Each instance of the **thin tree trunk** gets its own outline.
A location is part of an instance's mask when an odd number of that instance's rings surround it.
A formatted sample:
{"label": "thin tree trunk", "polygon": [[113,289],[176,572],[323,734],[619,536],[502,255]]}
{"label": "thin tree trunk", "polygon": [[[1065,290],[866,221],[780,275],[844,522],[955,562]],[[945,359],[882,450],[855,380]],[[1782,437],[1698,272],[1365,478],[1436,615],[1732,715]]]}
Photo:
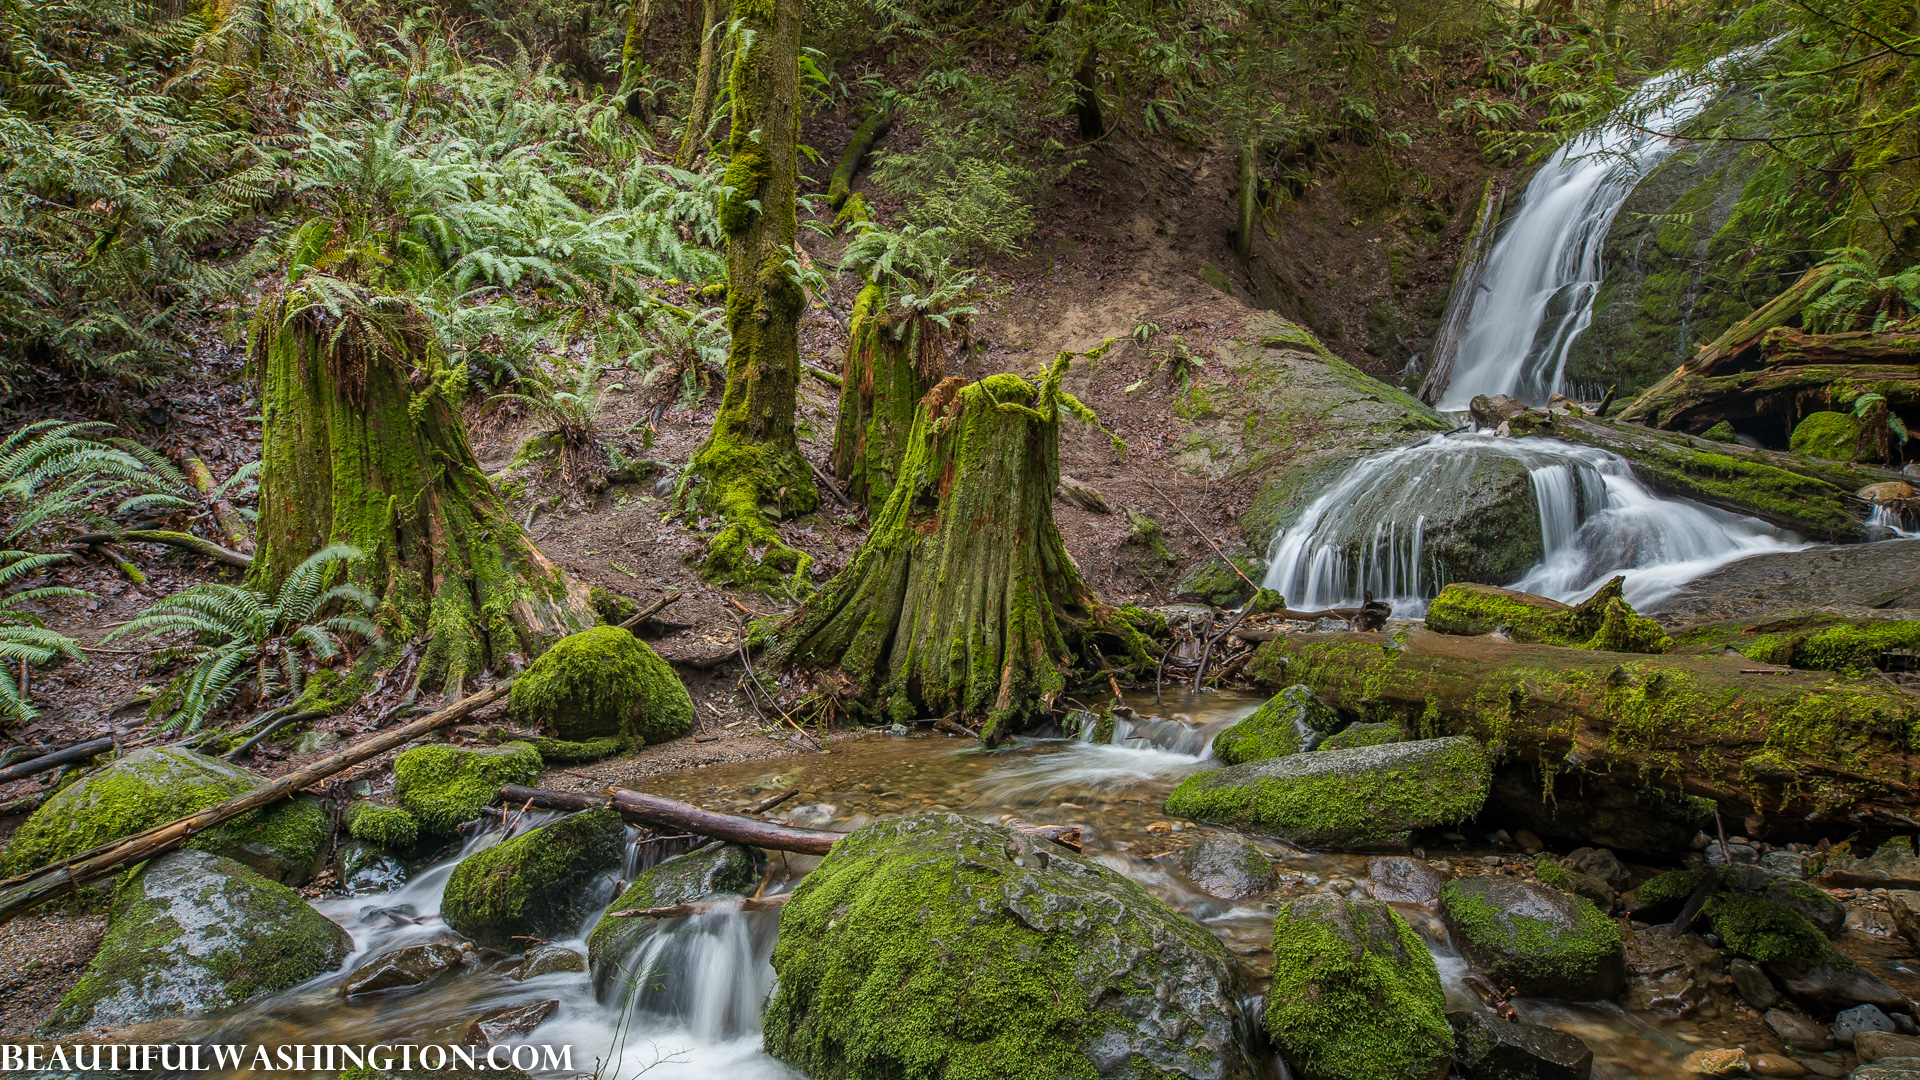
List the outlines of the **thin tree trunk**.
{"label": "thin tree trunk", "polygon": [[705,138],[719,86],[721,53],[727,36],[722,31],[729,17],[727,0],[702,0],[698,70],[686,126],[674,163],[677,168],[688,169],[706,149]]}
{"label": "thin tree trunk", "polygon": [[1251,257],[1254,232],[1257,223],[1259,174],[1257,157],[1258,141],[1251,138],[1241,149],[1238,158],[1237,223],[1235,241],[1235,252],[1243,261]]}
{"label": "thin tree trunk", "polygon": [[850,498],[873,509],[885,505],[905,454],[917,404],[942,378],[946,369],[937,324],[912,317],[904,328],[887,325],[884,291],[870,283],[855,301],[835,432],[833,463],[836,477],[845,482]]}
{"label": "thin tree trunk", "polygon": [[1098,72],[1098,53],[1096,44],[1090,43],[1084,49],[1075,73],[1075,81],[1078,87],[1075,107],[1079,135],[1084,139],[1097,139],[1106,132],[1098,94],[1097,82]]}

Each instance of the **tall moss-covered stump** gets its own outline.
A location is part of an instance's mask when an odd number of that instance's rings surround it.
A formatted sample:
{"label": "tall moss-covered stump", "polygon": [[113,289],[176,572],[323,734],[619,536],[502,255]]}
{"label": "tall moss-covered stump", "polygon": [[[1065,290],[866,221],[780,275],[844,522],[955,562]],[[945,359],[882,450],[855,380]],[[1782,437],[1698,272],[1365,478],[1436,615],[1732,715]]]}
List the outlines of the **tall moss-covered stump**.
{"label": "tall moss-covered stump", "polygon": [[885,505],[906,454],[918,402],[940,381],[946,366],[939,325],[921,317],[890,318],[884,289],[871,283],[861,291],[854,305],[834,441],[834,471],[854,500],[873,508]]}
{"label": "tall moss-covered stump", "polygon": [[448,879],[442,903],[442,915],[450,928],[478,942],[496,947],[510,947],[518,938],[557,938],[574,932],[594,904],[592,881],[604,872],[619,868],[624,845],[625,825],[615,810],[599,809],[577,814],[505,841],[462,860]]}
{"label": "tall moss-covered stump", "polygon": [[875,1080],[900,1077],[1007,1077],[1250,1080],[1254,1072],[1235,1036],[1236,1007],[1227,953],[1217,938],[1120,874],[1009,830],[952,814],[928,813],[876,823],[846,836],[800,885],[784,908],[773,962],[779,980],[762,1024],[767,1051],[818,1080]]}
{"label": "tall moss-covered stump", "polygon": [[919,401],[899,477],[867,540],[846,570],[811,600],[780,632],[782,656],[789,664],[826,673],[833,699],[861,719],[877,720],[956,715],[982,721],[982,737],[992,742],[1041,718],[1066,687],[1071,671],[1092,661],[1096,645],[1115,663],[1152,664],[1139,633],[1122,612],[1099,602],[1067,553],[1052,515],[1052,496],[1058,482],[1058,427],[1063,409],[1091,419],[1091,413],[1059,388],[1068,364],[1063,356],[1036,384],[1007,373],[972,384],[950,377]]}
{"label": "tall moss-covered stump", "polygon": [[515,742],[492,748],[469,748],[440,745],[417,746],[402,753],[394,762],[395,794],[400,804],[416,818],[421,833],[442,838],[452,836],[458,826],[479,816],[481,811],[498,799],[501,787],[508,784],[530,785],[538,779],[543,764],[537,752],[527,743]]}
{"label": "tall moss-covered stump", "polygon": [[514,716],[552,730],[562,742],[578,743],[614,737],[630,747],[666,741],[688,733],[695,720],[694,704],[674,671],[650,647],[623,628],[603,626],[565,637],[544,653],[514,683],[509,701]]}
{"label": "tall moss-covered stump", "polygon": [[[273,594],[290,570],[327,543],[348,542],[368,554],[348,569],[349,578],[381,599],[377,615],[396,642],[429,635],[420,670],[421,683],[460,696],[468,678],[513,656],[535,656],[557,638],[596,623],[586,590],[538,552],[496,496],[471,449],[458,408],[466,368],[449,363],[434,345],[425,317],[396,296],[337,279],[325,292],[309,286],[318,275],[303,266],[308,276],[283,290],[263,311],[255,326],[254,352],[261,371],[264,422],[257,554],[250,573],[253,585]],[[302,241],[315,250],[374,241],[334,235],[321,218],[303,229]]]}

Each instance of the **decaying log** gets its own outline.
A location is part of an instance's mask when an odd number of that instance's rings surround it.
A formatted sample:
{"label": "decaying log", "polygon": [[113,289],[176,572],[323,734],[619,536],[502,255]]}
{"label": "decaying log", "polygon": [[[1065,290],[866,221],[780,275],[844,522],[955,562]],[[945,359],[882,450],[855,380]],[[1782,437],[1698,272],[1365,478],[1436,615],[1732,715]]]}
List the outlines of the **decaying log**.
{"label": "decaying log", "polygon": [[229,546],[238,553],[251,554],[253,546],[252,537],[244,521],[225,498],[213,498],[218,488],[209,469],[198,456],[184,455],[180,462],[185,474],[198,492],[210,501],[209,508]]}
{"label": "decaying log", "polygon": [[71,542],[77,545],[96,546],[105,549],[107,545],[125,542],[155,543],[177,547],[216,561],[244,569],[252,566],[253,556],[231,550],[213,542],[187,533],[170,530],[136,530],[87,534],[77,537]]}
{"label": "decaying log", "polygon": [[1769,332],[1766,338],[1797,350],[1768,356],[1766,366],[1714,375],[1677,372],[1641,395],[1620,418],[1670,429],[1700,432],[1724,420],[1749,429],[1753,419],[1778,416],[1782,425],[1788,427],[1807,412],[1847,408],[1835,398],[1835,389],[1871,386],[1898,406],[1920,401],[1920,337],[1906,334],[1904,345],[1892,344],[1896,335],[1877,335],[1858,343],[1864,353],[1868,348],[1906,351],[1881,362],[1845,356],[1831,340],[1855,335],[1830,335],[1818,338],[1784,327]]}
{"label": "decaying log", "polygon": [[0,882],[0,887],[13,886],[0,895],[0,925],[46,901],[75,892],[82,886],[108,876],[122,868],[159,855],[224,822],[291,796],[337,773],[454,722],[506,697],[513,682],[508,680],[412,722],[375,735],[325,759],[281,777],[265,785],[188,816],[100,846],[56,862],[27,875]]}
{"label": "decaying log", "polygon": [[0,770],[0,784],[11,782],[65,765],[88,759],[111,750],[115,742],[110,736],[84,742],[33,757]]}
{"label": "decaying log", "polygon": [[662,610],[682,597],[683,591],[677,590],[664,595],[632,616],[618,624],[620,629],[632,630]]}
{"label": "decaying log", "polygon": [[1555,771],[1589,770],[1750,808],[1762,818],[1920,829],[1920,754],[1908,740],[1920,718],[1920,698],[1873,679],[1845,679],[1825,672],[1743,673],[1755,665],[1737,656],[1643,655],[1507,643],[1488,636],[1458,637],[1416,629],[1387,634],[1292,635],[1260,646],[1248,673],[1264,686],[1309,685],[1336,706],[1374,720],[1395,720],[1420,735],[1473,734],[1513,755]]}
{"label": "decaying log", "polygon": [[[711,900],[689,902],[652,908],[615,911],[606,913],[606,918],[675,918],[706,914],[728,909],[733,902],[725,900]],[[780,894],[768,897],[746,897],[739,903],[737,910],[749,912],[758,911],[778,910],[784,906],[792,894]]]}

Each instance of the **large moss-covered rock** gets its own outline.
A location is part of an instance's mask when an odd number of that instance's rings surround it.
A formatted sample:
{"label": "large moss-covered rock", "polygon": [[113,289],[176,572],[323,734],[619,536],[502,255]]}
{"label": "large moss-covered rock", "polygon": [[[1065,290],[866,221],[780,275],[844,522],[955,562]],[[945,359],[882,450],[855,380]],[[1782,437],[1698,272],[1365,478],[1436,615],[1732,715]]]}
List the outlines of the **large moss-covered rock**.
{"label": "large moss-covered rock", "polygon": [[629,631],[611,626],[601,626],[565,637],[541,655],[513,685],[509,707],[516,717],[551,729],[562,741],[579,742],[610,737],[622,738],[629,746],[661,742],[687,734],[696,719],[691,698],[668,664]]}
{"label": "large moss-covered rock", "polygon": [[337,967],[353,949],[350,937],[286,886],[266,878],[237,862],[201,851],[181,849],[153,861],[124,884],[114,897],[111,926],[88,970],[63,999],[46,1025],[50,1032],[123,1026],[167,1017],[194,1016],[283,990]]}
{"label": "large moss-covered rock", "polygon": [[1856,459],[1860,430],[1859,420],[1850,413],[1822,411],[1807,414],[1792,431],[1789,444],[1792,451],[1828,460],[1850,462]]}
{"label": "large moss-covered rock", "polygon": [[1019,833],[952,814],[925,813],[872,824],[841,839],[783,909],[773,963],[779,979],[762,1024],[767,1051],[817,1080],[917,1077],[1156,1078],[1250,1078],[1255,1074],[1235,1037],[1236,1011],[1229,959],[1218,939],[1128,879],[1098,864]]}
{"label": "large moss-covered rock", "polygon": [[452,835],[459,825],[476,817],[497,799],[502,785],[530,785],[538,779],[543,764],[537,752],[525,742],[511,742],[498,747],[475,748],[434,745],[417,746],[402,753],[394,762],[395,794],[401,805],[415,817],[424,833],[445,837]]}
{"label": "large moss-covered rock", "polygon": [[1305,1075],[1322,1080],[1415,1080],[1445,1076],[1453,1050],[1453,1037],[1445,1016],[1445,999],[1435,962],[1423,943],[1398,913],[1378,900],[1317,894],[1293,900],[1280,910],[1273,929],[1274,981],[1265,998],[1264,1021],[1268,1034],[1287,1061]]}
{"label": "large moss-covered rock", "polygon": [[1612,999],[1625,989],[1625,961],[1618,928],[1589,900],[1501,874],[1451,880],[1440,892],[1443,915],[1454,940],[1467,960],[1502,989],[1512,988],[1518,995],[1578,1001]]}
{"label": "large moss-covered rock", "polygon": [[618,867],[624,849],[625,825],[616,811],[598,808],[539,827],[470,856],[457,865],[446,883],[441,914],[449,927],[481,944],[507,948],[518,937],[554,938],[575,931],[594,903],[592,881],[602,873]]}
{"label": "large moss-covered rock", "polygon": [[[751,891],[762,877],[765,859],[760,850],[734,844],[716,844],[664,860],[641,873],[607,909],[608,913],[666,906],[698,900],[721,894],[743,894]],[[651,919],[601,918],[588,937],[589,962],[597,985],[603,985],[636,943],[650,931]]]}
{"label": "large moss-covered rock", "polygon": [[1734,894],[1766,900],[1796,912],[1830,938],[1839,938],[1846,930],[1847,908],[1825,891],[1796,877],[1751,864],[1737,864],[1720,870],[1722,888]]}
{"label": "large moss-covered rock", "polygon": [[[94,772],[56,794],[18,828],[0,860],[0,873],[16,874],[205,809],[264,785],[262,778],[228,762],[176,747],[140,749]],[[188,846],[233,858],[278,881],[299,885],[310,879],[330,834],[329,820],[316,799],[304,796],[251,812],[195,837]]]}
{"label": "large moss-covered rock", "polygon": [[1464,821],[1478,812],[1487,795],[1491,771],[1485,750],[1471,737],[1454,737],[1294,755],[1199,773],[1183,782],[1166,800],[1168,813],[1228,824],[1243,831],[1278,837],[1307,847],[1346,849],[1405,848],[1413,830]]}
{"label": "large moss-covered rock", "polygon": [[1721,892],[1709,898],[1702,910],[1728,950],[1736,955],[1762,963],[1778,963],[1797,968],[1807,968],[1824,962],[1851,966],[1830,944],[1825,934],[1798,911],[1762,898]]}
{"label": "large moss-covered rock", "polygon": [[1213,755],[1228,766],[1285,756],[1314,748],[1324,736],[1338,729],[1343,720],[1337,712],[1316,697],[1310,687],[1292,686],[1275,695],[1253,713],[1216,736],[1212,744]]}
{"label": "large moss-covered rock", "polygon": [[403,851],[412,847],[418,839],[419,826],[413,815],[403,809],[362,800],[350,805],[342,816],[350,834],[357,841],[385,851]]}

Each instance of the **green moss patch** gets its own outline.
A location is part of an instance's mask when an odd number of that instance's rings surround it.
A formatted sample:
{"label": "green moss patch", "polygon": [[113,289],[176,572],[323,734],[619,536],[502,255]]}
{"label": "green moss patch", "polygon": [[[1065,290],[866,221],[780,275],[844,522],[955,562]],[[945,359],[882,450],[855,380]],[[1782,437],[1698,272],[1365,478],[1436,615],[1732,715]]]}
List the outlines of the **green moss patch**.
{"label": "green moss patch", "polygon": [[1455,635],[1480,635],[1502,628],[1514,641],[1607,651],[1661,653],[1671,648],[1671,641],[1657,623],[1634,612],[1622,597],[1624,578],[1615,577],[1578,605],[1568,606],[1540,597],[1489,586],[1457,583],[1446,586],[1430,605],[1425,619],[1428,630]]}
{"label": "green moss patch", "polygon": [[525,740],[532,746],[547,765],[588,763],[605,759],[622,751],[626,745],[621,738],[609,736],[581,741],[576,741],[539,737]]}
{"label": "green moss patch", "polygon": [[419,826],[413,815],[401,808],[388,806],[363,800],[349,806],[344,817],[350,835],[357,841],[386,851],[401,851],[411,848],[418,839]]}
{"label": "green moss patch", "polygon": [[561,739],[575,742],[608,737],[620,738],[635,746],[679,737],[691,729],[695,716],[691,698],[668,664],[631,633],[618,627],[602,626],[565,637],[540,656],[515,683],[510,694],[510,710],[521,719],[547,727]]}
{"label": "green moss patch", "polygon": [[1824,933],[1803,915],[1783,905],[1759,898],[1720,893],[1710,898],[1702,910],[1729,951],[1748,959],[1763,963],[1778,962],[1801,970],[1824,962],[1850,970],[1854,965],[1835,950]]}
{"label": "green moss patch", "polygon": [[1512,988],[1517,994],[1579,1001],[1611,999],[1625,988],[1625,964],[1618,927],[1589,900],[1499,874],[1449,881],[1440,892],[1442,911],[1455,941],[1471,964],[1502,988]]}
{"label": "green moss patch", "polygon": [[521,741],[494,748],[463,748],[444,745],[417,746],[401,754],[395,761],[395,794],[402,806],[416,818],[421,828],[431,835],[450,836],[459,825],[476,817],[497,799],[503,784],[529,785],[538,779],[543,763],[534,748]]}
{"label": "green moss patch", "polygon": [[1710,871],[1703,870],[1676,870],[1665,872],[1646,881],[1626,897],[1626,909],[1633,917],[1647,921],[1666,921],[1675,917]]}
{"label": "green moss patch", "polygon": [[1286,756],[1310,748],[1319,736],[1337,729],[1342,722],[1338,713],[1317,698],[1308,687],[1292,686],[1275,695],[1252,714],[1217,735],[1212,744],[1213,755],[1228,766]]}
{"label": "green moss patch", "polygon": [[1869,675],[1890,651],[1920,649],[1920,620],[1888,619],[1862,613],[1816,610],[1717,623],[1691,628],[1679,637],[1677,647],[1687,652],[1714,653],[1729,647],[1757,662],[1814,670],[1827,670],[1852,675]]}
{"label": "green moss patch", "polygon": [[1322,741],[1315,749],[1324,751],[1341,750],[1399,742],[1404,740],[1405,735],[1397,725],[1385,723],[1360,723],[1351,725]]}
{"label": "green moss patch", "polygon": [[1849,462],[1856,460],[1860,431],[1860,421],[1850,413],[1823,411],[1807,414],[1791,432],[1789,446],[1793,452],[1802,453],[1832,461]]}
{"label": "green moss patch", "polygon": [[591,882],[598,874],[618,867],[624,847],[625,825],[615,810],[599,809],[570,816],[478,852],[459,863],[448,879],[442,901],[442,915],[449,927],[479,943],[506,948],[522,937],[555,938],[575,930],[586,914]]}

